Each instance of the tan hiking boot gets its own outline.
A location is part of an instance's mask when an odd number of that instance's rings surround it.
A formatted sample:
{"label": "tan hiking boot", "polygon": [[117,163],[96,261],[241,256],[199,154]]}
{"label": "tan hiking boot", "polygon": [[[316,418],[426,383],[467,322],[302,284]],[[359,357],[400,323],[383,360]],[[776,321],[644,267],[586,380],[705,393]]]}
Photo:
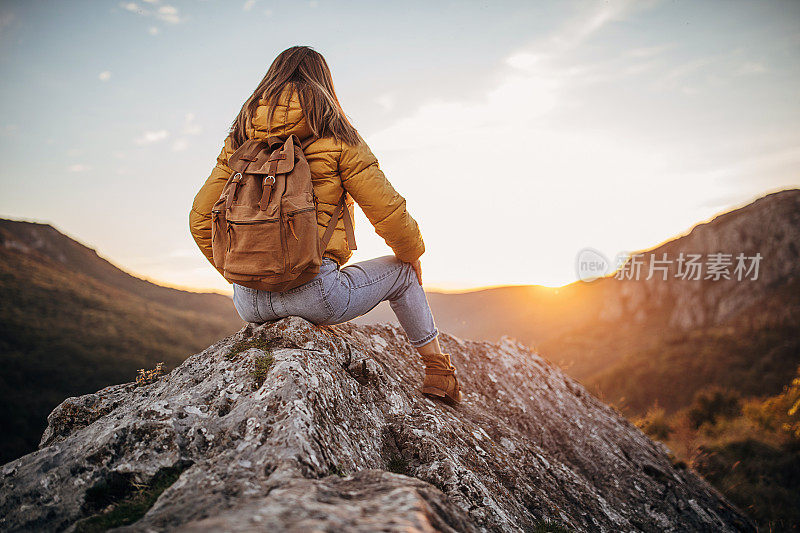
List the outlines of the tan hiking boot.
{"label": "tan hiking boot", "polygon": [[425,366],[425,376],[421,392],[426,395],[450,403],[456,403],[460,402],[463,396],[459,383],[456,376],[455,367],[451,364],[450,355],[446,353],[421,356]]}

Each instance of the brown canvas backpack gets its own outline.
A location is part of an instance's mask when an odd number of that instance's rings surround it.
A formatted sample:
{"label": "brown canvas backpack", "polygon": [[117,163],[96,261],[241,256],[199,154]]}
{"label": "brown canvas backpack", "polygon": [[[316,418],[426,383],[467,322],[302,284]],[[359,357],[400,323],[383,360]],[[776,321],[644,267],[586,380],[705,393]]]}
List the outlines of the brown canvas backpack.
{"label": "brown canvas backpack", "polygon": [[284,140],[273,136],[267,139],[248,139],[229,158],[228,165],[233,171],[212,211],[212,246],[214,262],[227,280],[251,288],[282,292],[308,282],[319,272],[323,256],[339,218],[343,215],[348,244],[351,249],[356,249],[352,218],[346,204],[347,192],[343,193],[322,237],[319,238],[316,207],[317,201],[313,188],[310,170],[301,144],[294,134]]}

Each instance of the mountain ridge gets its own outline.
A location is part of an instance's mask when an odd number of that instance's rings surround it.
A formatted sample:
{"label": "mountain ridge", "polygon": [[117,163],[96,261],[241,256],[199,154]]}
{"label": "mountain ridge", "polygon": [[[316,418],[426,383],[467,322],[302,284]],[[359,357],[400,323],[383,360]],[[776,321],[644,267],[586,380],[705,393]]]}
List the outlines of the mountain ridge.
{"label": "mountain ridge", "polygon": [[177,366],[187,354],[240,327],[242,323],[228,297],[216,294],[191,293],[158,286],[121,270],[81,243],[62,234],[51,225],[0,219],[0,363],[4,370],[0,375],[0,402],[7,408],[0,410],[0,424],[7,429],[0,437],[0,461],[6,461],[34,449],[45,426],[47,414],[66,397],[93,391],[102,385],[130,380],[139,368],[151,367],[162,360],[170,367]]}
{"label": "mountain ridge", "polygon": [[[210,291],[184,289],[163,285],[156,281],[149,280],[130,273],[122,266],[116,264],[99,254],[97,250],[75,238],[63,233],[50,223],[0,218],[0,245],[9,250],[14,250],[31,255],[35,254],[44,259],[57,262],[72,270],[81,271],[103,282],[116,285],[121,285],[131,292],[145,291],[143,294],[157,301],[167,301],[167,295],[182,297],[184,294],[219,295],[231,299],[226,295]],[[192,297],[188,295],[189,302]]]}

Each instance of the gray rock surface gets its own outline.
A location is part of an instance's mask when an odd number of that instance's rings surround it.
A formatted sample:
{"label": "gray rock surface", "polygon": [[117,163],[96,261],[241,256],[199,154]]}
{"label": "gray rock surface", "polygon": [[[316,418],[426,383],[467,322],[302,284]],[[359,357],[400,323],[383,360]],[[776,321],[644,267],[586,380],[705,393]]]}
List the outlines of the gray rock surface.
{"label": "gray rock surface", "polygon": [[[423,368],[401,330],[389,325],[318,328],[297,317],[258,326],[251,325],[195,355],[152,385],[115,385],[90,395],[66,400],[52,413],[39,450],[2,467],[0,485],[0,530],[73,530],[77,521],[106,511],[99,486],[122,494],[147,485],[158,474],[177,466],[181,475],[161,495],[143,518],[120,530],[141,531],[530,531],[547,520],[578,531],[755,531],[750,521],[696,474],[672,465],[668,452],[531,350],[507,338],[498,344],[465,341],[443,334],[441,341],[457,367],[467,396],[461,405],[452,408],[419,395]],[[259,376],[258,366],[269,368]]]}

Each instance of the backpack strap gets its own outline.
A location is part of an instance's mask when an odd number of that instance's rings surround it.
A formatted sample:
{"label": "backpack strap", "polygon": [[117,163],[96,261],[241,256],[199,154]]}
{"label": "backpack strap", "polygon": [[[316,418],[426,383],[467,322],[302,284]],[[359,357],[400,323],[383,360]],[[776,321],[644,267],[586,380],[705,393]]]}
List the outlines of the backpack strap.
{"label": "backpack strap", "polygon": [[354,221],[349,209],[347,208],[346,201],[347,192],[344,192],[340,203],[344,211],[344,227],[347,238],[348,246],[352,251],[357,249],[354,230]]}
{"label": "backpack strap", "polygon": [[321,240],[321,245],[320,256],[324,253],[332,236],[339,219],[344,213],[344,221],[345,231],[347,236],[348,246],[351,250],[357,249],[355,238],[353,221],[348,208],[347,210],[346,200],[347,192],[343,191],[342,195],[332,215],[325,232]]}
{"label": "backpack strap", "polygon": [[267,175],[263,178],[262,185],[262,195],[259,204],[261,211],[266,211],[269,203],[272,190],[276,182],[276,175],[278,171],[280,161],[290,159],[293,167],[294,158],[293,140],[298,138],[292,134],[286,141],[274,136],[268,138],[266,142],[272,152],[269,155],[267,161]]}
{"label": "backpack strap", "polygon": [[266,211],[270,200],[272,189],[276,182],[275,176],[277,171],[278,161],[287,157],[287,154],[281,154],[277,148],[268,158],[269,164],[267,174],[264,178],[262,184],[263,189],[261,198],[259,203],[261,211]]}
{"label": "backpack strap", "polygon": [[270,164],[268,175],[263,178],[262,185],[262,195],[259,204],[261,211],[266,211],[270,200],[272,189],[276,182],[275,173],[277,166],[277,160],[272,160]]}
{"label": "backpack strap", "polygon": [[319,137],[315,135],[311,135],[301,142],[299,142],[299,144],[304,152],[309,145],[315,141],[319,139]]}
{"label": "backpack strap", "polygon": [[266,143],[268,144],[269,148],[275,150],[273,149],[280,148],[285,142],[285,140],[283,140],[279,137],[275,136],[271,136],[266,139]]}
{"label": "backpack strap", "polygon": [[[340,217],[344,216],[344,227],[349,248],[353,251],[357,249],[354,227],[354,222],[346,203],[347,192],[343,191],[342,195],[332,215],[325,232],[321,240],[321,245],[320,256],[324,253],[331,238]],[[309,145],[319,139],[318,135],[311,135],[300,143],[301,149],[305,152]]]}

